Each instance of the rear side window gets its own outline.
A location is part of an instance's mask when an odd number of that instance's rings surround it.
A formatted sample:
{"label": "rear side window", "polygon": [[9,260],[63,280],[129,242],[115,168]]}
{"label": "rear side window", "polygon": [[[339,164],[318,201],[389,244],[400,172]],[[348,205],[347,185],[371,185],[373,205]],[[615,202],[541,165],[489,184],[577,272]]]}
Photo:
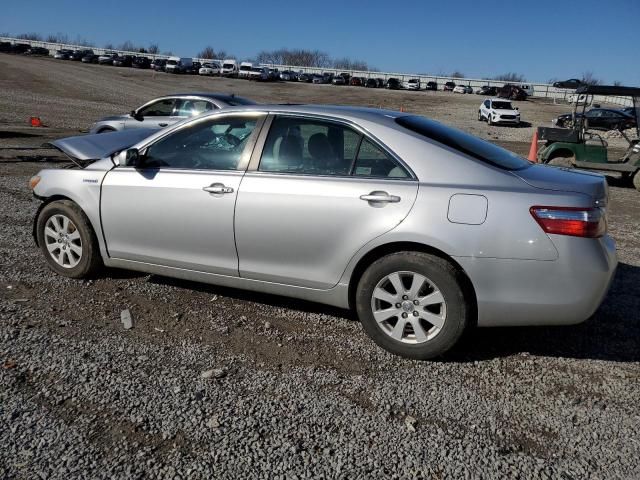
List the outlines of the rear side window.
{"label": "rear side window", "polygon": [[404,116],[396,119],[396,123],[409,130],[465,154],[495,166],[508,170],[519,170],[530,166],[529,162],[521,157],[507,150],[462,131],[419,116]]}

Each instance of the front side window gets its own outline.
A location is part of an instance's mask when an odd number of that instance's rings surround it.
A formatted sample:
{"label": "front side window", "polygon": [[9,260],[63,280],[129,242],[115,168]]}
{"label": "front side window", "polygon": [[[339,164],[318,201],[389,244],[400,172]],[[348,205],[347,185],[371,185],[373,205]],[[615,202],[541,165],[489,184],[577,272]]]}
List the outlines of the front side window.
{"label": "front side window", "polygon": [[167,116],[171,116],[174,107],[175,99],[164,99],[152,103],[146,106],[139,110],[139,114],[144,117]]}
{"label": "front side window", "polygon": [[175,108],[173,115],[181,117],[189,117],[201,114],[205,112],[211,111],[216,108],[211,102],[203,100],[177,99],[176,103]]}
{"label": "front side window", "polygon": [[219,118],[200,122],[182,128],[161,139],[149,147],[143,157],[142,168],[161,168],[211,170],[237,170],[243,152],[256,125],[256,118],[232,117]]}

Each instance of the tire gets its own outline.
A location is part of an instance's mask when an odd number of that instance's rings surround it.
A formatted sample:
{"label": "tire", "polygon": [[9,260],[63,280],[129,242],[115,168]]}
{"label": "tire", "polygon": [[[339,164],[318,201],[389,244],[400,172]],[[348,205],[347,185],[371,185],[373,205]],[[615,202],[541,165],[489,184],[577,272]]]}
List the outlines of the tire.
{"label": "tire", "polygon": [[483,119],[481,111],[479,109],[478,114],[478,121],[482,121]]}
{"label": "tire", "polygon": [[636,190],[640,192],[640,170],[637,170],[633,177],[633,184]]}
{"label": "tire", "polygon": [[[90,277],[97,272],[102,265],[98,242],[95,233],[83,211],[74,203],[68,200],[50,202],[42,209],[38,217],[36,226],[38,243],[50,268],[57,273],[64,276],[77,279]],[[62,232],[62,241],[55,241],[55,237],[59,239]]]}
{"label": "tire", "polygon": [[488,125],[492,126],[493,124],[491,117],[491,113],[489,113],[489,115],[487,117],[487,121]]}
{"label": "tire", "polygon": [[[355,301],[356,311],[365,331],[377,345],[394,354],[407,358],[423,360],[434,358],[447,352],[460,338],[469,322],[469,308],[459,281],[459,274],[451,264],[441,258],[419,252],[399,252],[382,257],[370,265],[359,281]],[[411,292],[415,279],[421,287],[417,292]],[[404,291],[400,294],[394,284]]]}

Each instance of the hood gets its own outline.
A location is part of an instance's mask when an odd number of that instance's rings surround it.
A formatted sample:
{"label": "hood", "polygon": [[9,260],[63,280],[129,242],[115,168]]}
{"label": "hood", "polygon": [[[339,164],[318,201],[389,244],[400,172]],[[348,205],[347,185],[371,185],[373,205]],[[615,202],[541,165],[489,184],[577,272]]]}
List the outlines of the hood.
{"label": "hood", "polygon": [[605,178],[603,175],[591,172],[566,168],[541,165],[532,165],[531,167],[510,172],[525,182],[533,187],[548,190],[583,193],[590,196],[594,200],[606,200],[607,194],[607,187]]}
{"label": "hood", "polygon": [[85,135],[70,137],[52,141],[44,144],[46,146],[51,146],[63,152],[77,165],[83,168],[95,161],[121,151],[134,145],[153,134],[157,133],[157,129],[132,129],[122,131],[106,133]]}

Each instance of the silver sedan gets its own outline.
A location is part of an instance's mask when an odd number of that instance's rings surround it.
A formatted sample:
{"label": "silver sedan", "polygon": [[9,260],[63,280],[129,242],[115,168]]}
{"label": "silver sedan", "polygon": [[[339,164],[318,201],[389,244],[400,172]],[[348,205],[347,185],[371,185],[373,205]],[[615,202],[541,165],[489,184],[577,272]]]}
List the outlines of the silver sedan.
{"label": "silver sedan", "polygon": [[615,246],[606,229],[607,185],[601,175],[533,164],[495,145],[423,117],[394,111],[341,107],[281,105],[233,108],[189,119],[161,131],[135,131],[74,137],[52,143],[77,161],[79,169],[42,170],[30,183],[35,195],[43,201],[34,220],[34,233],[48,265],[59,274],[78,279],[91,275],[103,265],[305,299],[356,310],[366,332],[380,346],[396,354],[423,360],[447,352],[469,326],[561,325],[582,322],[594,313],[606,294],[617,265]]}
{"label": "silver sedan", "polygon": [[174,94],[156,98],[133,110],[128,114],[105,117],[93,123],[89,129],[89,133],[104,133],[137,128],[163,128],[190,117],[231,106],[248,105],[256,105],[252,100],[236,96],[232,94],[208,93],[186,93],[182,94]]}

